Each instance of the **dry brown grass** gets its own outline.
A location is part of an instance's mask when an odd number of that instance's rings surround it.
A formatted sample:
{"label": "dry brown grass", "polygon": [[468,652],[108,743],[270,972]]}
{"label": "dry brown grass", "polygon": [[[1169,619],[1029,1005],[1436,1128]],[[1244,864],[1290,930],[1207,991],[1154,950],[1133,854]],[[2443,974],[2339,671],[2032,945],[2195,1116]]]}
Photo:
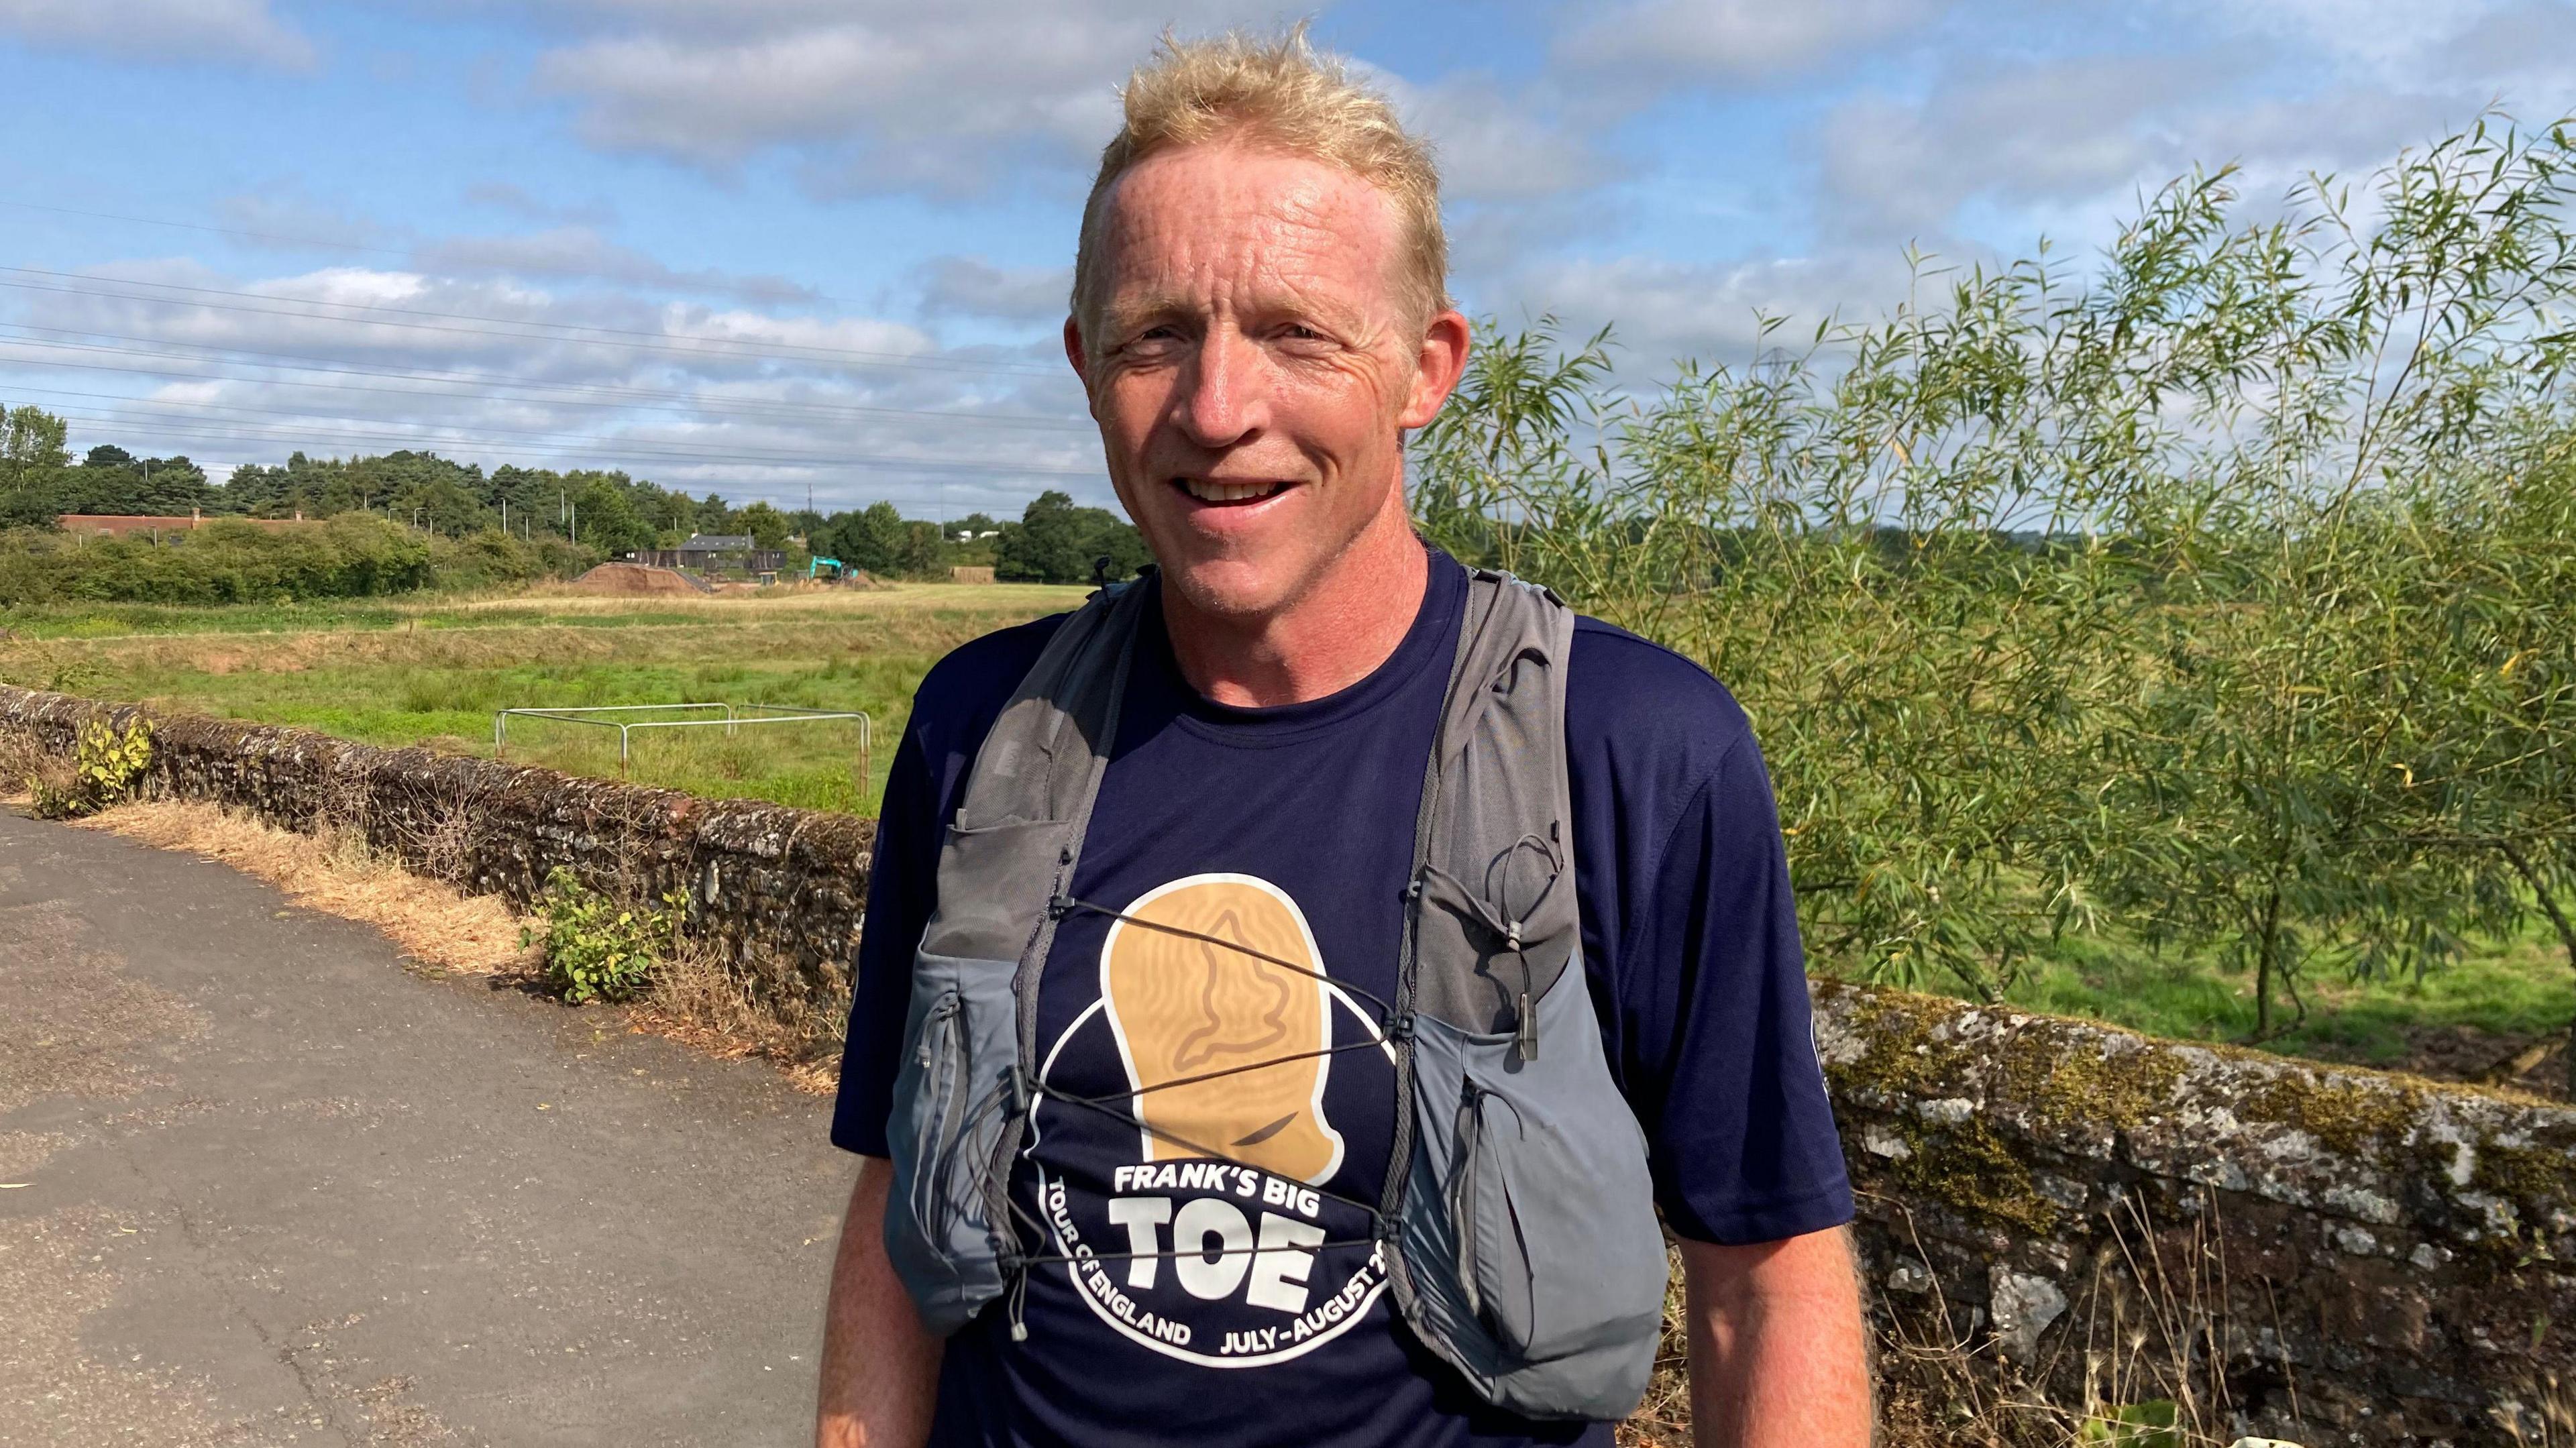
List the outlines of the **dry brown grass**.
{"label": "dry brown grass", "polygon": [[523,920],[496,896],[465,896],[450,886],[404,871],[348,831],[311,836],[279,829],[210,804],[167,800],[121,805],[73,823],[221,862],[276,885],[301,906],[375,926],[413,959],[442,970],[481,974],[524,971],[534,967],[534,949],[521,946]]}
{"label": "dry brown grass", "polygon": [[117,676],[297,672],[313,668],[394,665],[430,669],[476,669],[518,664],[670,663],[942,652],[1014,619],[980,614],[953,617],[917,611],[880,620],[776,615],[682,623],[622,623],[612,628],[567,623],[467,625],[420,631],[350,630],[268,634],[155,634],[0,646],[0,676],[33,688],[59,680],[67,692],[96,694],[101,686],[118,689]]}
{"label": "dry brown grass", "polygon": [[0,729],[0,802],[17,802],[29,797],[31,782],[53,757],[41,748],[33,735],[14,729]]}
{"label": "dry brown grass", "polygon": [[1684,1268],[1678,1252],[1669,1252],[1668,1279],[1662,1334],[1654,1372],[1645,1396],[1636,1411],[1620,1423],[1615,1436],[1619,1448],[1687,1448],[1691,1441],[1691,1417],[1686,1370],[1687,1343],[1683,1314]]}
{"label": "dry brown grass", "polygon": [[2506,1401],[2490,1409],[2490,1417],[2518,1448],[2565,1448],[2576,1443],[2576,1391],[2561,1383],[2554,1374],[2526,1380]]}
{"label": "dry brown grass", "polygon": [[[1078,605],[1087,589],[1041,585],[902,585],[882,589],[772,589],[740,594],[633,597],[583,595],[565,584],[545,584],[518,593],[463,600],[444,597],[391,605],[394,612],[413,616],[403,626],[263,632],[216,630],[0,640],[0,676],[21,685],[95,694],[95,675],[298,671],[315,667],[395,664],[426,668],[473,668],[522,663],[679,662],[945,650],[1010,622]],[[455,623],[458,615],[492,622]]]}
{"label": "dry brown grass", "polygon": [[813,1094],[830,1094],[837,1088],[840,1045],[850,1003],[847,980],[835,980],[816,992],[789,966],[763,958],[729,964],[711,944],[685,941],[678,952],[656,963],[645,997],[632,1010],[640,1025],[699,1051],[726,1059],[755,1058],[776,1065],[797,1089]]}

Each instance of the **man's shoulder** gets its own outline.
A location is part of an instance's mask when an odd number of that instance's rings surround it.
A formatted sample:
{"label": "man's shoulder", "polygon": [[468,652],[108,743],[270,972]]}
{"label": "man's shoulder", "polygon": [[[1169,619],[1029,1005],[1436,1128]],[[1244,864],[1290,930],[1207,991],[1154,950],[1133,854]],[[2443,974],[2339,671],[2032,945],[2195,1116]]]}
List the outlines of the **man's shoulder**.
{"label": "man's shoulder", "polygon": [[972,753],[1055,633],[1071,615],[1054,614],[980,636],[948,652],[925,675],[914,697],[911,726],[920,739],[926,756],[935,760],[946,754]]}
{"label": "man's shoulder", "polygon": [[1751,738],[1751,721],[1726,687],[1697,661],[1626,630],[1590,617],[1578,617],[1568,664],[1566,722],[1569,753],[1579,770],[1592,763],[1621,771],[1646,767],[1668,776],[1706,776]]}

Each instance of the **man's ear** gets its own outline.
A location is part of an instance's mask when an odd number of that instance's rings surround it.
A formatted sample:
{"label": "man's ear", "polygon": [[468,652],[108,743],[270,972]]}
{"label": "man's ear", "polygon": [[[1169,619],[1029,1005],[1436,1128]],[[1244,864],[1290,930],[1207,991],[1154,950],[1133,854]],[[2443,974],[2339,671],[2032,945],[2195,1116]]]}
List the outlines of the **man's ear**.
{"label": "man's ear", "polygon": [[1090,375],[1090,360],[1078,320],[1069,314],[1063,325],[1062,339],[1067,360],[1082,384],[1088,410],[1096,421],[1099,415],[1097,401]]}
{"label": "man's ear", "polygon": [[1461,312],[1449,308],[1435,315],[1426,326],[1417,356],[1417,366],[1398,425],[1402,429],[1416,429],[1431,423],[1461,378],[1472,343],[1472,326]]}
{"label": "man's ear", "polygon": [[1088,360],[1078,321],[1069,314],[1063,325],[1063,344],[1068,361],[1078,377],[1088,386]]}

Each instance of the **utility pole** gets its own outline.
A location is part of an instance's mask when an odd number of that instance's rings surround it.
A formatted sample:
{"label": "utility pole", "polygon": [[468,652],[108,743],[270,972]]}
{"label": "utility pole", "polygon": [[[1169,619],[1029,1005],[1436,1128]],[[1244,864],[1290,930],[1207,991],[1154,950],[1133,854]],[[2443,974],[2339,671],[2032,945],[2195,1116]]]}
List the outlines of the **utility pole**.
{"label": "utility pole", "polygon": [[501,500],[501,530],[506,537],[508,518],[508,500],[505,494]]}

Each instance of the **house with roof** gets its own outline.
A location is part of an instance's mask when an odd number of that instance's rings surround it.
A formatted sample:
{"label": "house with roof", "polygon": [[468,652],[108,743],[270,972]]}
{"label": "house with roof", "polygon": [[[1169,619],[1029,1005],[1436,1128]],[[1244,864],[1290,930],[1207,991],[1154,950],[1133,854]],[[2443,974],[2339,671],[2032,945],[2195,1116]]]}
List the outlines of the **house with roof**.
{"label": "house with roof", "polygon": [[785,565],[784,550],[758,548],[750,535],[693,534],[675,549],[649,549],[629,551],[625,560],[653,566],[750,575],[775,574]]}

